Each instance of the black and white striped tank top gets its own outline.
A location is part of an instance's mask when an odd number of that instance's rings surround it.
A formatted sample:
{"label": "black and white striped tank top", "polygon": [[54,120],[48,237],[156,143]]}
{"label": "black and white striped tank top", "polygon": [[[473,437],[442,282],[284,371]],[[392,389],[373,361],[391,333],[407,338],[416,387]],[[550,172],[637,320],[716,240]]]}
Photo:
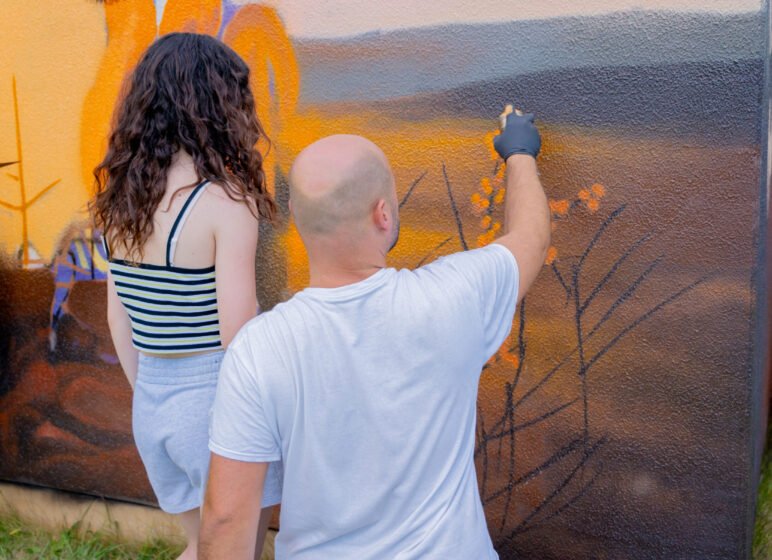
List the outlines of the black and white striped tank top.
{"label": "black and white striped tank top", "polygon": [[165,266],[130,262],[112,258],[106,241],[105,246],[110,270],[120,299],[127,311],[131,321],[133,346],[146,353],[179,353],[221,349],[222,345],[220,337],[215,281],[215,267],[201,268],[182,268],[173,266],[173,259],[180,232],[195,203],[203,192],[208,181],[204,181],[194,188],[182,208],[173,225],[167,242]]}

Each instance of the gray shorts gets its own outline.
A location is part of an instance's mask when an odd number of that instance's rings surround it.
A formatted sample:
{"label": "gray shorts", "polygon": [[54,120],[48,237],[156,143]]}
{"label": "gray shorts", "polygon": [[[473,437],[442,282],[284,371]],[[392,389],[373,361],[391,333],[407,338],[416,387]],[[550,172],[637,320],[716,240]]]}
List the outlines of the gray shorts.
{"label": "gray shorts", "polygon": [[[171,513],[179,513],[200,507],[202,503],[208,471],[210,454],[208,449],[210,412],[214,401],[219,370],[225,351],[221,351],[185,358],[160,358],[139,354],[138,374],[134,392],[132,417],[134,438],[152,487],[162,510]],[[262,502],[263,508],[281,502],[282,463],[277,462],[270,465],[265,485]]]}

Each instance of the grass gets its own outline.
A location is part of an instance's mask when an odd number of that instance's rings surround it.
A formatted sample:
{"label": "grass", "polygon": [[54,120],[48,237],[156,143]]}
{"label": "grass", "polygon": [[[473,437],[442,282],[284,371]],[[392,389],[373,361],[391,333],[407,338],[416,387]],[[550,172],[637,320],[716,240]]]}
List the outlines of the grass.
{"label": "grass", "polygon": [[767,433],[767,448],[762,461],[761,474],[759,485],[756,519],[753,542],[753,560],[772,560],[772,424]]}
{"label": "grass", "polygon": [[115,538],[104,532],[80,531],[79,523],[54,533],[39,529],[28,528],[17,516],[8,516],[0,519],[0,560],[27,560],[50,559],[75,560],[120,560],[127,559],[150,560],[172,560],[181,553],[183,547],[159,541],[153,541],[142,544],[116,542]]}

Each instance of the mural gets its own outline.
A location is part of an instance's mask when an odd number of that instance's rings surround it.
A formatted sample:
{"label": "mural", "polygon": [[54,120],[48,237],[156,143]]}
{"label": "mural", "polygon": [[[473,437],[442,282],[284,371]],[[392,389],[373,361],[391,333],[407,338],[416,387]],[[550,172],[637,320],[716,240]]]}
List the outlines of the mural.
{"label": "mural", "polygon": [[266,5],[226,0],[123,0],[60,3],[55,12],[37,3],[7,0],[3,4],[4,55],[0,61],[0,425],[0,478],[145,503],[154,503],[130,431],[130,394],[110,341],[105,314],[104,255],[83,214],[115,101],[126,73],[153,37],[176,29],[217,35],[250,64],[258,112],[271,138],[269,182],[284,214],[278,228],[262,225],[257,267],[259,304],[266,310],[303,287],[309,278],[302,244],[288,218],[286,174],[296,153],[318,137],[341,132],[361,134],[381,145],[393,164],[401,200],[402,234],[390,257],[393,267],[416,267],[443,254],[489,244],[502,226],[505,170],[490,147],[498,113],[509,101],[535,114],[544,138],[539,164],[553,216],[553,242],[542,274],[516,314],[510,338],[484,368],[480,386],[476,462],[490,531],[502,558],[735,558],[747,552],[755,490],[755,442],[765,425],[760,411],[763,349],[752,343],[767,333],[759,318],[767,287],[759,282],[764,256],[766,107],[765,80],[768,6],[749,0],[703,2],[698,12],[677,1],[631,4],[594,0],[581,7],[532,7],[513,2],[380,3],[370,0],[329,5],[319,0],[290,0]]}

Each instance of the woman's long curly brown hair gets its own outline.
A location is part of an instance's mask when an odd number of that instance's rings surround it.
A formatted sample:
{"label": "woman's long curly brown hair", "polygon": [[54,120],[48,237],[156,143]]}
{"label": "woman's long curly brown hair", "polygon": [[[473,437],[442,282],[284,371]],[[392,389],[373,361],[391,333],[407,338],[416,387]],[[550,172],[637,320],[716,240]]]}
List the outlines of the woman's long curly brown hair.
{"label": "woman's long curly brown hair", "polygon": [[250,69],[233,50],[211,36],[188,33],[171,33],[156,40],[143,55],[127,83],[127,92],[116,109],[106,157],[95,169],[96,194],[89,204],[96,224],[106,238],[125,247],[128,258],[138,262],[142,257],[144,244],[153,231],[153,215],[164,195],[167,175],[174,155],[182,149],[192,156],[200,180],[206,179],[220,184],[230,198],[248,204],[256,218],[274,219],[276,206],[266,188],[262,157],[256,147],[258,140],[267,138],[255,112],[255,105],[249,82]]}

